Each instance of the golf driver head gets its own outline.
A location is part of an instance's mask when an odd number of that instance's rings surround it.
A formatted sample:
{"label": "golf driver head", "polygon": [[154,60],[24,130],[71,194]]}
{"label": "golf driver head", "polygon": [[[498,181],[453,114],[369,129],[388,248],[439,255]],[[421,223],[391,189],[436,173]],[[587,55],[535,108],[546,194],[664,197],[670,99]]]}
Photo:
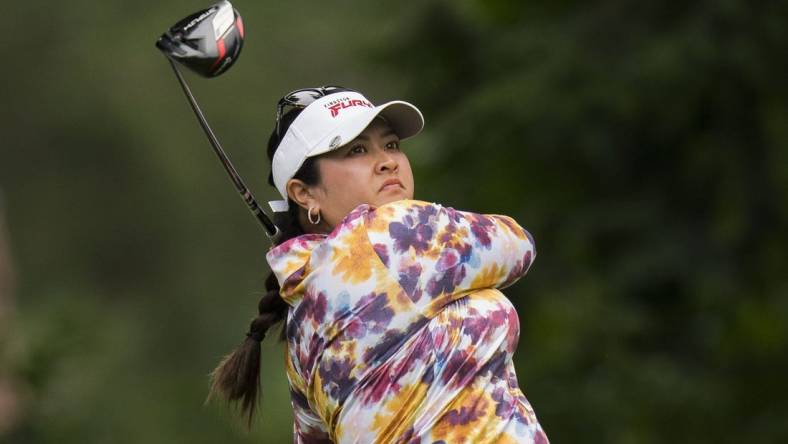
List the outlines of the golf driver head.
{"label": "golf driver head", "polygon": [[244,30],[241,16],[228,1],[224,0],[185,18],[174,25],[157,40],[156,45],[165,55],[185,66],[196,73],[205,77],[216,77],[231,67],[237,59],[243,46]]}

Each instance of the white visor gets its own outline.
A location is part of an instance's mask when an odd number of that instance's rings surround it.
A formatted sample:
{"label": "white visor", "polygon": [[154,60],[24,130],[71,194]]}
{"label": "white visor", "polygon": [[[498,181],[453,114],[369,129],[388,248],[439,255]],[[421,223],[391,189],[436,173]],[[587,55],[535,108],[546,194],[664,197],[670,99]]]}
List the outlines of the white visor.
{"label": "white visor", "polygon": [[401,140],[417,135],[424,127],[424,120],[420,111],[412,104],[402,101],[391,101],[376,107],[360,93],[351,91],[342,91],[325,96],[308,105],[296,118],[285,133],[274,155],[272,163],[272,173],[275,186],[284,200],[269,201],[269,205],[274,212],[284,212],[288,210],[286,184],[296,173],[307,158],[319,155],[336,149],[352,141],[379,115],[385,119]]}

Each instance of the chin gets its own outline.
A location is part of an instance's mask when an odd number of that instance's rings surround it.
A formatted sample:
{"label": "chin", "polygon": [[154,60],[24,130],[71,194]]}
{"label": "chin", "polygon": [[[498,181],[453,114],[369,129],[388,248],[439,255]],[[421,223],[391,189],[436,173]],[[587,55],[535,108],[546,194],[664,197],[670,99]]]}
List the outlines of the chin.
{"label": "chin", "polygon": [[393,196],[388,196],[385,198],[380,200],[380,202],[378,206],[402,200],[412,199],[412,197],[402,194],[403,195]]}
{"label": "chin", "polygon": [[407,197],[403,196],[392,196],[380,200],[380,204],[378,205],[383,205],[401,200],[407,199]]}
{"label": "chin", "polygon": [[405,188],[400,188],[396,189],[391,189],[380,191],[375,197],[376,202],[376,206],[380,206],[389,203],[401,200],[412,199],[412,192]]}

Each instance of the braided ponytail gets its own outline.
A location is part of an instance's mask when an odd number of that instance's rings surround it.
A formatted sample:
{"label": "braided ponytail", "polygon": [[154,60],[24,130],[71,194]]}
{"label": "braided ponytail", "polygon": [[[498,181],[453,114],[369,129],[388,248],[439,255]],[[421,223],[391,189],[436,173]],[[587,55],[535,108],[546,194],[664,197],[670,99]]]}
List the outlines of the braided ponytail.
{"label": "braided ponytail", "polygon": [[266,293],[261,299],[258,305],[258,316],[251,321],[246,337],[238,348],[223,359],[211,375],[212,382],[209,399],[217,393],[229,401],[240,403],[241,412],[248,415],[247,422],[250,427],[258,397],[261,354],[261,343],[270,328],[275,324],[285,319],[288,306],[279,294],[279,286],[275,277],[272,272],[266,280]]}
{"label": "braided ponytail", "polygon": [[[251,322],[244,341],[231,353],[223,358],[217,367],[211,374],[211,385],[208,402],[216,393],[231,403],[240,403],[241,413],[247,415],[247,426],[251,427],[253,416],[258,402],[260,381],[261,343],[272,326],[286,319],[289,305],[279,295],[280,288],[275,275],[271,272],[265,281],[266,293],[258,302],[258,314]],[[274,246],[305,233],[299,222],[299,213],[304,211],[290,199],[287,213],[274,213],[274,221],[281,232],[274,242]],[[294,177],[301,180],[308,185],[316,185],[320,179],[315,158],[308,158]],[[302,109],[294,109],[283,116],[281,124],[283,134]],[[274,131],[268,141],[268,157],[271,162],[280,140]],[[283,325],[279,339],[285,339],[285,326]],[[270,172],[268,182],[273,186],[273,176]]]}

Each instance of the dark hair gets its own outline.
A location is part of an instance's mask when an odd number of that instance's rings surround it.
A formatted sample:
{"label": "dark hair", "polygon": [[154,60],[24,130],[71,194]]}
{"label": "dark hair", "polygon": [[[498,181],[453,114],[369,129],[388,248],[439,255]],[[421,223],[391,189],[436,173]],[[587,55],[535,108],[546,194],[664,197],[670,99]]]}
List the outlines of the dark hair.
{"label": "dark hair", "polygon": [[[240,402],[241,413],[247,415],[247,426],[251,426],[258,399],[260,380],[261,342],[271,327],[286,318],[288,306],[279,294],[280,288],[275,275],[271,272],[265,282],[267,292],[258,303],[258,314],[252,321],[244,341],[231,353],[225,357],[211,374],[211,387],[208,399],[217,393],[231,403]],[[290,239],[305,233],[299,221],[299,213],[304,210],[288,197],[289,211],[274,214],[274,222],[281,231],[273,245],[278,245]],[[320,180],[319,172],[315,158],[308,158],[294,176],[308,185],[317,185]],[[267,155],[271,163],[280,141],[275,128],[268,141]],[[297,108],[289,111],[281,119],[281,132],[284,133],[302,109]],[[285,326],[283,325],[279,339],[285,339]],[[274,185],[272,172],[268,178],[269,185]]]}

